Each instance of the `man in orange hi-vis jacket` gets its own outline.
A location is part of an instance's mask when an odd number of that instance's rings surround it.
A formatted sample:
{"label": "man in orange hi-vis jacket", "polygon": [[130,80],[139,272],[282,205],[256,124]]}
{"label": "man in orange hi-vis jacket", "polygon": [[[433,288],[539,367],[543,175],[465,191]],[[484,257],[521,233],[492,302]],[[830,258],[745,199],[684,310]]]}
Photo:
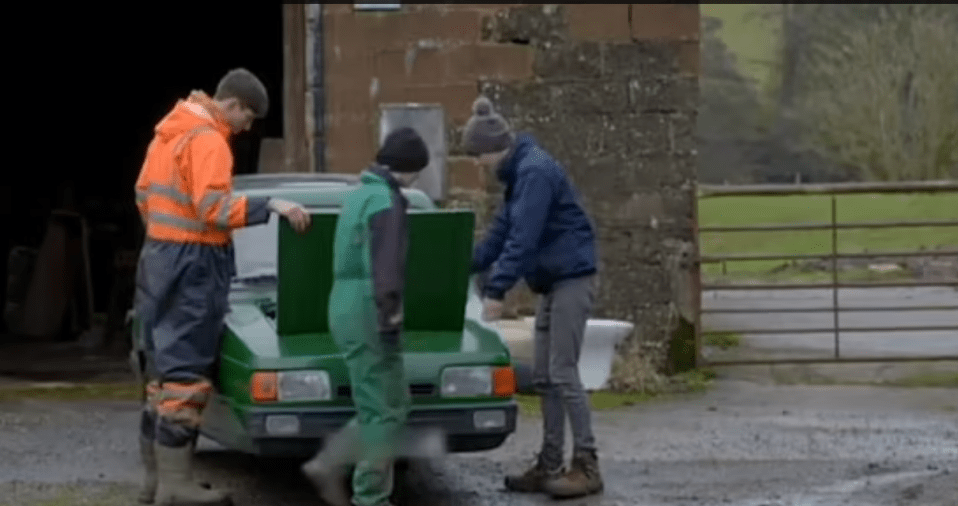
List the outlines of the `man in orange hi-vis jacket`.
{"label": "man in orange hi-vis jacket", "polygon": [[229,286],[235,270],[231,230],[267,222],[271,211],[283,215],[298,232],[309,226],[309,215],[300,204],[274,199],[239,196],[232,193],[233,158],[228,142],[230,136],[249,129],[254,119],[266,116],[269,98],[261,81],[246,69],[234,69],[222,78],[213,97],[194,90],[187,99],[178,101],[172,110],[157,124],[135,187],[136,202],[147,231],[137,270],[135,310],[142,325],[147,361],[147,398],[141,418],[140,445],[146,475],[139,502],[166,505],[227,505],[232,502],[226,493],[200,486],[191,480],[191,465],[201,417],[213,388],[211,378],[227,307]]}

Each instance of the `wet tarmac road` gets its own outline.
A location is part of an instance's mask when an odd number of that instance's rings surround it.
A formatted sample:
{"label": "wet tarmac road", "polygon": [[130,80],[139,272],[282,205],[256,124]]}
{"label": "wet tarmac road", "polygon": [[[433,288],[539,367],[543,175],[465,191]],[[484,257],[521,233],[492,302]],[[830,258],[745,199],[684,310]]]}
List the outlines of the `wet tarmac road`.
{"label": "wet tarmac road", "polygon": [[[866,328],[897,328],[902,330],[863,332],[843,331],[839,337],[839,351],[842,357],[935,356],[958,356],[958,310],[928,310],[850,311],[855,308],[958,306],[958,289],[945,287],[927,288],[876,288],[839,290],[839,307],[847,309],[839,313],[839,327],[843,329]],[[833,307],[833,292],[827,289],[797,289],[793,290],[731,290],[702,292],[702,309],[748,309],[756,313],[702,313],[703,326],[713,331],[746,330],[745,343],[753,350],[764,356],[781,356],[786,354],[795,358],[817,358],[833,356],[835,349],[834,316],[832,311],[777,313],[771,311],[781,308],[804,309]],[[762,333],[763,329],[830,329],[820,333]],[[953,329],[909,331],[908,327],[951,327]]]}
{"label": "wet tarmac road", "polygon": [[[731,380],[719,382],[710,393],[596,413],[594,422],[606,486],[603,496],[559,502],[571,505],[610,505],[875,506],[958,506],[958,392],[954,389],[888,389],[865,387],[770,386]],[[132,505],[139,472],[135,439],[136,407],[129,403],[60,403],[26,401],[0,404],[0,506]],[[403,475],[398,493],[400,504],[442,506],[540,505],[554,503],[542,496],[506,494],[501,487],[503,473],[515,471],[531,459],[541,436],[536,417],[521,417],[517,433],[499,450],[485,453],[453,455],[439,461],[413,464]],[[303,506],[320,504],[311,488],[299,474],[298,462],[254,459],[202,445],[198,475],[235,492],[237,506]]]}

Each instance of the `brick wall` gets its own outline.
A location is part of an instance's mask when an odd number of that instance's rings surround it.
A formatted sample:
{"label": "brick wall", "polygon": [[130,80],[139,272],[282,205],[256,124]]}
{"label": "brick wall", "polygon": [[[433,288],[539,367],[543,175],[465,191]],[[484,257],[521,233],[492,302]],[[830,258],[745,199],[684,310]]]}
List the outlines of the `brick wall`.
{"label": "brick wall", "polygon": [[[515,128],[530,132],[567,168],[598,228],[601,277],[595,317],[625,319],[636,323],[636,332],[619,350],[623,360],[614,368],[617,387],[640,387],[657,371],[676,369],[675,346],[688,346],[687,338],[675,333],[694,320],[694,273],[689,261],[695,254],[694,209],[695,153],[694,132],[698,95],[699,41],[699,5],[596,4],[588,5],[404,5],[401,12],[353,12],[351,5],[326,5],[327,160],[330,171],[354,172],[363,169],[374,154],[379,103],[397,101],[437,102],[444,106],[448,120],[450,205],[468,205],[477,210],[480,232],[502,197],[498,182],[480,173],[462,154],[458,139],[478,91],[487,94]],[[532,314],[535,298],[521,285],[508,294],[508,306],[513,313]]]}
{"label": "brick wall", "polygon": [[483,41],[482,32],[488,20],[513,4],[404,5],[400,11],[354,11],[350,4],[326,4],[323,9],[326,104],[326,170],[333,172],[357,172],[365,168],[375,153],[378,130],[378,112],[380,104],[394,102],[428,102],[441,104],[445,110],[450,151],[447,161],[448,179],[447,206],[468,206],[477,212],[477,236],[484,227],[495,203],[487,193],[489,182],[472,160],[463,156],[458,146],[461,129],[471,114],[471,106],[478,94],[480,80],[493,78],[505,82],[529,80],[533,75],[534,47]]}
{"label": "brick wall", "polygon": [[[434,102],[443,106],[451,125],[461,125],[469,118],[471,104],[478,92],[477,81],[485,76],[508,80],[532,77],[532,48],[486,43],[480,40],[482,18],[496,11],[497,5],[404,5],[401,11],[353,11],[352,6],[328,4],[324,9],[328,147],[326,157],[332,171],[358,171],[365,167],[375,150],[379,104],[393,102]],[[450,177],[453,186],[462,184],[477,190],[482,184],[472,167],[453,156],[449,161]]]}

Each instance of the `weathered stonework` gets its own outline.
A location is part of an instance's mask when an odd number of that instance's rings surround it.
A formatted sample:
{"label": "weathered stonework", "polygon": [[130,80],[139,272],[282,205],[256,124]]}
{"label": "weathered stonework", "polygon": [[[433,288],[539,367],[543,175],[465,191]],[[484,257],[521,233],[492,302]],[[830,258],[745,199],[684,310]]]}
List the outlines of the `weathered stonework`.
{"label": "weathered stonework", "polygon": [[[630,320],[637,327],[633,335],[623,343],[613,375],[613,388],[642,390],[659,381],[657,373],[681,370],[690,364],[689,331],[695,320],[694,275],[695,242],[694,225],[695,148],[694,131],[698,94],[697,78],[682,70],[690,68],[682,40],[654,39],[601,41],[594,30],[589,40],[577,40],[570,34],[567,7],[522,6],[485,20],[483,36],[498,41],[520,40],[537,48],[533,66],[534,80],[523,82],[482,81],[480,87],[516,129],[530,132],[566,167],[597,227],[601,275],[594,317]],[[514,304],[530,304],[512,309],[520,313],[532,313],[534,300],[523,287],[515,289]]]}
{"label": "weathered stonework", "polygon": [[[694,225],[696,149],[694,134],[698,96],[698,5],[603,4],[580,5],[424,4],[392,13],[358,14],[344,8],[326,7],[327,154],[332,170],[359,170],[373,154],[377,107],[383,102],[408,101],[441,103],[446,109],[450,188],[444,207],[470,207],[477,212],[476,238],[480,240],[501,203],[502,189],[492,174],[482,174],[462,155],[461,134],[477,92],[487,95],[515,129],[532,133],[567,170],[597,228],[601,272],[594,317],[624,319],[636,324],[635,333],[623,343],[613,373],[613,387],[642,390],[660,381],[659,373],[675,372],[689,366],[689,330],[695,319],[697,273],[693,264],[696,248]],[[506,315],[534,315],[536,297],[521,283],[506,295]]]}

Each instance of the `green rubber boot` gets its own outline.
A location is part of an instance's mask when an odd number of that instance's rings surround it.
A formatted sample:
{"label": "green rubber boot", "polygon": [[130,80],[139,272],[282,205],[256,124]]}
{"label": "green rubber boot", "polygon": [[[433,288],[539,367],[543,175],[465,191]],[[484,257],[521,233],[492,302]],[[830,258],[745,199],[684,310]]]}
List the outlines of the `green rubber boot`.
{"label": "green rubber boot", "polygon": [[160,506],[232,506],[232,501],[225,492],[204,488],[193,482],[192,473],[193,445],[188,444],[178,448],[164,446],[157,443],[154,450],[156,456],[157,472],[159,480],[156,496],[156,503]]}
{"label": "green rubber boot", "polygon": [[139,440],[141,459],[144,469],[144,475],[143,480],[138,498],[138,502],[142,504],[153,504],[155,497],[157,486],[157,472],[153,440],[152,440],[141,435]]}
{"label": "green rubber boot", "polygon": [[359,444],[358,419],[353,418],[325,444],[321,452],[308,462],[304,463],[301,469],[304,475],[310,480],[322,499],[330,506],[351,506],[349,492],[345,486],[350,466],[356,462],[356,448]]}
{"label": "green rubber boot", "polygon": [[302,471],[311,482],[325,503],[331,506],[351,506],[349,494],[344,485],[348,475],[346,466],[329,464],[318,458],[314,458],[302,466]]}

